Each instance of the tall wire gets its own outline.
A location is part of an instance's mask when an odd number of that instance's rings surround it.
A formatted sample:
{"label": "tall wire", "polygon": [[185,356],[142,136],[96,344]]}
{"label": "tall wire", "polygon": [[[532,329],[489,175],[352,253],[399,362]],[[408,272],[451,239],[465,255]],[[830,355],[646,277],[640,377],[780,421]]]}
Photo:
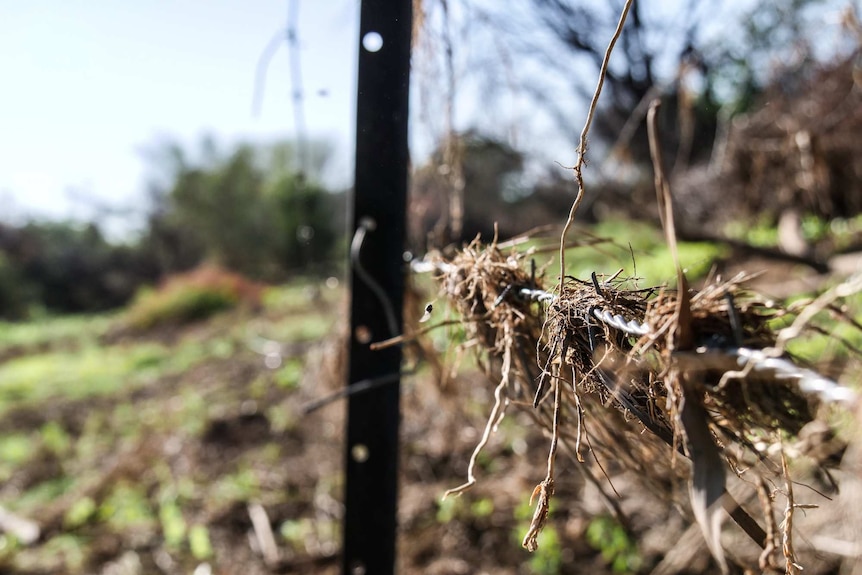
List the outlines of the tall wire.
{"label": "tall wire", "polygon": [[259,116],[262,107],[266,84],[266,79],[271,61],[283,41],[286,45],[288,50],[291,96],[297,151],[297,162],[302,173],[308,173],[308,157],[304,103],[304,93],[301,63],[301,55],[298,29],[300,0],[288,0],[286,27],[277,31],[263,49],[257,62],[252,107],[253,116]]}
{"label": "tall wire", "polygon": [[304,109],[304,96],[298,28],[300,0],[289,0],[286,31],[289,60],[294,122],[296,132],[299,164],[302,173],[307,173],[308,167],[305,114]]}

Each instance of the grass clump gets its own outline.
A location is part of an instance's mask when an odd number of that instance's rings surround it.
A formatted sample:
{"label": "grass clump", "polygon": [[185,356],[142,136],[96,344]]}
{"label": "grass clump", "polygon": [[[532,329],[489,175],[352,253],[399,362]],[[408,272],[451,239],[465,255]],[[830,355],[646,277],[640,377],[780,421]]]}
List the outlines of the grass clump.
{"label": "grass clump", "polygon": [[56,317],[44,317],[24,323],[0,321],[0,353],[17,348],[24,352],[28,352],[35,349],[57,347],[64,343],[80,345],[86,342],[93,342],[109,329],[111,318],[107,315],[71,315]]}
{"label": "grass clump", "polygon": [[208,318],[217,313],[242,305],[259,306],[262,291],[262,287],[239,275],[214,266],[203,266],[189,272],[172,276],[155,289],[147,289],[139,292],[125,316],[125,325],[132,330],[145,330],[164,325],[179,325]]}
{"label": "grass clump", "polygon": [[592,519],[586,533],[587,540],[591,546],[600,551],[604,560],[611,565],[614,573],[635,573],[641,568],[642,562],[637,546],[623,526],[609,516],[602,515]]}
{"label": "grass clump", "polygon": [[[652,285],[656,286],[673,283],[676,273],[672,257],[661,230],[647,223],[623,219],[611,219],[581,230],[582,238],[566,250],[567,275],[587,280],[595,272],[600,279],[619,273],[641,285]],[[727,256],[730,252],[725,246],[708,242],[695,242],[679,241],[678,246],[680,262],[689,280],[698,280],[705,277],[715,262]],[[559,277],[558,241],[555,237],[549,242],[547,238],[525,240],[517,245],[518,251],[535,257],[538,268],[543,271],[546,282],[551,283]]]}

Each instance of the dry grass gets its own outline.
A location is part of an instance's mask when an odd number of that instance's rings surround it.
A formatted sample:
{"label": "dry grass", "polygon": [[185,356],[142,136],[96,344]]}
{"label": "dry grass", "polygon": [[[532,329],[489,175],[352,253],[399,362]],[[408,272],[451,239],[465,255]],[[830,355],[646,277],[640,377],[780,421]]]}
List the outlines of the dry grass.
{"label": "dry grass", "polygon": [[[700,290],[691,290],[678,261],[672,199],[655,133],[656,102],[651,106],[648,122],[658,204],[667,242],[677,268],[677,290],[664,286],[639,290],[630,279],[592,277],[590,282],[565,275],[565,244],[574,216],[585,194],[583,178],[588,133],[614,43],[625,21],[630,1],[623,8],[617,30],[608,47],[578,149],[579,159],[573,170],[579,189],[560,239],[560,275],[551,292],[544,291],[528,253],[502,250],[495,240],[485,245],[476,240],[439,265],[441,293],[458,312],[467,335],[461,347],[474,349],[496,388],[486,425],[471,459],[465,483],[445,493],[456,496],[476,484],[475,470],[477,458],[513,403],[524,408],[549,439],[546,474],[531,495],[538,502],[522,545],[532,552],[537,549],[537,536],[546,523],[556,486],[555,463],[559,449],[571,454],[623,526],[629,525],[607,468],[629,471],[654,498],[686,510],[692,525],[697,525],[718,568],[727,574],[731,563],[748,570],[794,573],[801,569],[794,541],[794,512],[801,507],[794,497],[794,479],[787,455],[819,433],[830,455],[808,459],[831,482],[828,464],[837,464],[846,445],[839,442],[820,401],[841,403],[853,413],[860,407],[857,394],[797,364],[785,352],[785,343],[805,330],[812,318],[842,298],[862,291],[862,276],[855,277],[792,313],[744,289],[744,274],[727,281],[712,277]],[[725,511],[761,551],[752,563],[728,551],[721,537]],[[669,553],[659,572],[678,572],[684,560]],[[777,332],[775,319],[785,316],[797,318],[789,328]],[[857,330],[860,326],[846,313],[843,320]],[[426,329],[398,341],[422,336]]]}
{"label": "dry grass", "polygon": [[[538,498],[532,520],[522,543],[530,552],[537,549],[537,536],[546,523],[555,489],[555,462],[560,446],[584,464],[581,469],[625,525],[628,521],[597,475],[602,475],[618,497],[603,461],[634,473],[655,497],[689,510],[721,572],[729,572],[728,562],[745,563],[726,553],[721,539],[724,510],[762,550],[757,563],[761,571],[783,567],[788,574],[800,569],[793,543],[793,514],[797,508],[785,445],[803,440],[803,431],[815,427],[836,435],[819,415],[819,399],[835,400],[858,408],[857,396],[801,366],[794,365],[783,349],[788,340],[802,333],[812,318],[842,298],[862,291],[862,277],[855,277],[793,311],[797,319],[783,331],[774,330],[775,320],[791,313],[744,289],[744,274],[727,281],[712,277],[700,290],[691,290],[677,260],[671,193],[655,150],[656,188],[667,240],[677,266],[677,290],[665,286],[639,290],[630,279],[592,277],[590,282],[561,275],[553,293],[544,290],[527,253],[502,250],[495,240],[486,246],[475,240],[447,262],[441,262],[441,291],[459,313],[467,334],[463,348],[476,348],[487,373],[496,381],[493,404],[483,433],[470,460],[466,483],[445,493],[456,496],[477,483],[474,471],[479,455],[513,403],[526,407],[538,426],[550,437],[545,478],[534,489],[531,499]],[[739,478],[745,501],[760,499],[760,522],[728,490],[734,476]],[[783,507],[780,525],[774,520]],[[648,117],[655,119],[655,104]]]}
{"label": "dry grass", "polygon": [[[478,455],[512,403],[524,408],[551,439],[546,477],[534,490],[539,502],[523,546],[535,550],[536,535],[548,517],[548,503],[554,492],[554,461],[558,447],[574,455],[614,509],[613,484],[601,478],[608,463],[635,473],[655,497],[707,514],[698,521],[719,522],[723,506],[748,535],[769,552],[764,555],[763,566],[795,561],[792,552],[792,478],[785,462],[785,446],[797,443],[811,426],[829,426],[820,416],[818,396],[803,393],[794,380],[767,369],[741,371],[736,349],[773,350],[783,333],[770,327],[789,312],[744,289],[744,275],[728,281],[712,280],[699,290],[688,290],[685,298],[690,346],[682,349],[679,343],[680,292],[666,287],[637,289],[630,280],[616,278],[588,281],[567,277],[558,296],[548,304],[532,302],[523,290],[542,290],[541,280],[528,271],[530,254],[502,250],[494,243],[483,245],[477,239],[456,255],[440,278],[441,291],[458,312],[467,334],[463,347],[475,349],[495,385],[495,399],[483,435],[471,459],[467,482],[446,494],[458,494],[476,484],[474,468]],[[724,476],[737,476],[747,485],[773,485],[767,499],[785,516],[780,528],[770,528],[773,509],[759,509],[763,516],[758,520],[726,493]],[[649,328],[645,335],[634,335],[598,319],[597,309]],[[743,499],[756,502],[757,491],[751,486]],[[718,522],[713,529],[703,528],[718,543]],[[724,559],[720,547],[712,550],[720,563]],[[699,489],[702,493],[700,505],[695,496]],[[684,484],[696,493],[685,494]]]}

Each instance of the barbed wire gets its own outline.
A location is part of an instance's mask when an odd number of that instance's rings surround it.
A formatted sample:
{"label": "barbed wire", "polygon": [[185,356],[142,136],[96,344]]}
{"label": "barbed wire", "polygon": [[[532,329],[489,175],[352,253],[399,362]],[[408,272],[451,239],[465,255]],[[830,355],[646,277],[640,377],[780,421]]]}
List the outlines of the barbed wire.
{"label": "barbed wire", "polygon": [[800,390],[804,393],[817,396],[823,401],[829,403],[839,403],[852,407],[858,405],[859,397],[855,391],[809,369],[803,368],[784,358],[770,356],[766,350],[761,350],[745,348],[735,348],[726,350],[727,355],[735,355],[739,364],[742,368],[750,364],[755,371],[771,371],[775,373],[776,378],[795,379]]}
{"label": "barbed wire", "polygon": [[[741,368],[762,372],[766,371],[773,372],[777,379],[793,379],[803,393],[817,396],[822,402],[842,404],[851,408],[859,404],[859,393],[809,369],[798,366],[788,359],[771,355],[768,350],[755,349],[743,347],[705,347],[700,348],[705,352],[720,354],[734,358]],[[591,308],[589,313],[596,319],[608,326],[633,336],[644,336],[653,333],[651,326],[595,306]],[[511,285],[505,288],[495,300],[494,307],[501,304],[509,294],[514,292],[518,297],[530,301],[545,304],[551,304],[557,300],[559,296],[549,291],[526,287],[517,288]],[[446,273],[452,269],[452,265],[444,262],[431,262],[423,260],[414,260],[409,263],[412,273]]]}

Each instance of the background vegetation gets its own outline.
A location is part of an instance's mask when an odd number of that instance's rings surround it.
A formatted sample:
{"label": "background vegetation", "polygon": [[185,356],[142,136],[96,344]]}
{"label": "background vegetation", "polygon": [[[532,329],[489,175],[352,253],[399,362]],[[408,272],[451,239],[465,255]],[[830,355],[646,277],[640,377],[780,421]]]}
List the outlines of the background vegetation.
{"label": "background vegetation", "polygon": [[241,144],[222,153],[213,141],[205,140],[195,155],[172,144],[163,144],[151,153],[154,163],[144,227],[135,236],[116,243],[106,239],[97,222],[30,221],[21,225],[0,222],[0,318],[21,319],[41,313],[67,313],[103,311],[125,305],[142,286],[151,285],[174,273],[186,271],[207,262],[225,267],[256,281],[277,282],[298,276],[322,277],[339,269],[338,255],[344,253],[343,242],[346,213],[345,195],[324,189],[315,178],[325,164],[327,153],[324,143],[311,146],[313,161],[310,175],[299,170],[293,165],[293,143],[266,145]]}
{"label": "background vegetation", "polygon": [[[98,221],[0,221],[0,508],[33,522],[41,533],[35,541],[10,531],[0,534],[0,571],[23,573],[186,573],[210,562],[226,572],[335,572],[340,534],[342,406],[335,404],[308,415],[303,408],[344,383],[343,314],[348,192],[322,186],[330,150],[325,142],[245,143],[226,147],[206,137],[195,150],[160,141],[150,151],[149,204],[141,206],[143,227],[120,239],[108,237]],[[694,281],[710,273],[760,272],[759,287],[778,297],[804,298],[858,270],[861,249],[862,115],[858,6],[820,0],[757,2],[736,10],[716,30],[715,2],[682,1],[670,16],[664,2],[638,0],[610,70],[590,149],[589,192],[572,235],[591,245],[570,250],[568,271],[582,279],[624,271],[645,286],[670,282],[674,271],[659,227],[643,126],[644,102],[663,97],[663,143],[678,203],[682,261]],[[571,174],[557,163],[573,164],[574,139],[621,2],[424,0],[417,7],[414,65],[415,133],[420,133],[411,184],[408,244],[415,253],[451,249],[479,234],[504,240],[541,226],[560,226],[575,194]],[[592,487],[574,472],[557,486],[559,502],[536,555],[527,556],[518,545],[532,512],[524,497],[537,481],[535,453],[545,454],[545,440],[518,414],[506,420],[478,464],[483,480],[472,493],[440,503],[439,494],[461,482],[490,398],[469,360],[463,376],[424,364],[404,390],[401,572],[474,573],[647,572],[664,558],[669,533],[682,537],[681,516],[642,497],[625,501],[634,508],[632,526],[611,519]],[[820,339],[806,340],[794,352],[839,374],[852,360],[832,349],[833,334],[858,346],[858,330],[841,331],[825,321]],[[544,230],[518,246],[535,250],[538,267],[554,259],[559,229]],[[452,349],[465,335],[457,326],[434,333],[436,347],[455,365],[463,360]],[[264,508],[279,556],[266,557],[251,515]],[[421,310],[436,294],[409,292],[408,309]],[[860,322],[858,297],[835,311]],[[814,36],[828,24],[837,32],[827,47]],[[708,573],[708,552],[685,568]]]}

